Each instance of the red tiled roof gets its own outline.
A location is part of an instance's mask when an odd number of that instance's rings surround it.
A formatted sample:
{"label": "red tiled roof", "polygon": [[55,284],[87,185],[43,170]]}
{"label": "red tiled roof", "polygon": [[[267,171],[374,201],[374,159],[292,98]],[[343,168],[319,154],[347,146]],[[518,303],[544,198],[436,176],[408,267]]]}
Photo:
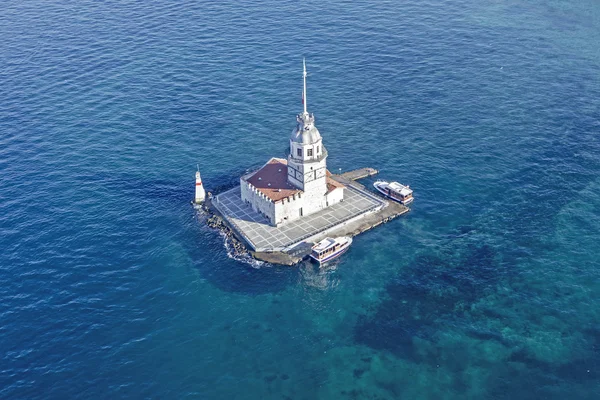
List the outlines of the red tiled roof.
{"label": "red tiled roof", "polygon": [[328,193],[338,188],[345,188],[345,185],[331,178],[331,174],[327,169],[327,176],[326,180],[327,184],[327,191]]}
{"label": "red tiled roof", "polygon": [[273,158],[246,180],[246,181],[252,185],[271,200],[271,201],[276,202],[291,196],[303,192],[288,182],[287,177],[287,161],[283,159]]}

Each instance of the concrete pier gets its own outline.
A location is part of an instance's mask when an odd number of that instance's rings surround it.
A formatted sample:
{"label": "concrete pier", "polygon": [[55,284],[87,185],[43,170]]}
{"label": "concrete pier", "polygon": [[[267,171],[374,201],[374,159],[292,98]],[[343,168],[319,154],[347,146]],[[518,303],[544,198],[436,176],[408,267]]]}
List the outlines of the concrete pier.
{"label": "concrete pier", "polygon": [[236,187],[213,197],[207,206],[220,216],[238,239],[244,243],[255,258],[275,264],[292,265],[296,264],[308,255],[313,244],[327,236],[355,236],[407,212],[408,208],[396,202],[387,200],[354,181],[376,174],[377,170],[370,168],[363,168],[332,176],[332,178],[346,185],[344,201],[296,221],[291,221],[278,227],[270,225],[264,216],[252,210],[250,206],[240,201],[240,186]]}
{"label": "concrete pier", "polygon": [[339,175],[335,175],[336,177],[340,177],[345,180],[354,181],[361,179],[378,174],[378,170],[372,168],[366,167],[368,168],[362,168],[346,172]]}

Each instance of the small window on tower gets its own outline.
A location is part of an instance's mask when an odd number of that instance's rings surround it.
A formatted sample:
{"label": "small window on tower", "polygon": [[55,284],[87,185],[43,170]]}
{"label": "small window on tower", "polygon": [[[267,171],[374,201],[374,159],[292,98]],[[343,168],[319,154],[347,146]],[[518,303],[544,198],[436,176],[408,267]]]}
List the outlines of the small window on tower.
{"label": "small window on tower", "polygon": [[297,150],[297,156],[302,157],[302,150],[303,149],[299,148]]}
{"label": "small window on tower", "polygon": [[310,148],[308,149],[307,150],[307,156],[309,157],[313,156],[313,150],[314,149]]}
{"label": "small window on tower", "polygon": [[317,146],[316,151],[317,154],[321,153],[320,152],[320,146]]}

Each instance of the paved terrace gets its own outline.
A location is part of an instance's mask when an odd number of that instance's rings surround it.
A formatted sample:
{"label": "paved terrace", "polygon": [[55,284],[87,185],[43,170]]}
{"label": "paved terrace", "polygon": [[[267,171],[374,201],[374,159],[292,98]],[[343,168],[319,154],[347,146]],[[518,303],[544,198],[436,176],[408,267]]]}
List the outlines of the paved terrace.
{"label": "paved terrace", "polygon": [[257,251],[279,251],[289,246],[360,215],[384,206],[386,202],[369,193],[360,191],[350,185],[345,189],[344,200],[317,213],[306,216],[298,220],[283,224],[279,227],[274,227],[269,224],[266,218],[241,201],[240,186],[218,195],[213,203],[223,215],[249,243]]}

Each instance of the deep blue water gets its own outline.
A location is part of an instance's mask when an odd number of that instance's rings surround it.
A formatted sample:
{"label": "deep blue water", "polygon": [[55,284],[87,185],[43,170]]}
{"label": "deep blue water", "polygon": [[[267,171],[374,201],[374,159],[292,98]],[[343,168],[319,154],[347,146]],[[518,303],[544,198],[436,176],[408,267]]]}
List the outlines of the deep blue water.
{"label": "deep blue water", "polygon": [[[600,395],[600,4],[596,1],[351,1],[175,1],[7,0],[0,13],[0,399],[135,398],[280,399],[598,399]],[[247,169],[285,152],[296,113],[301,110],[301,59],[306,56],[309,73],[308,103],[328,148],[330,170],[369,166],[381,169],[381,177],[411,184],[417,199],[410,214],[356,238],[350,252],[325,271],[307,263],[293,269],[252,264],[230,258],[223,241],[190,206],[196,164],[200,165],[206,187],[213,191],[228,187]]]}

